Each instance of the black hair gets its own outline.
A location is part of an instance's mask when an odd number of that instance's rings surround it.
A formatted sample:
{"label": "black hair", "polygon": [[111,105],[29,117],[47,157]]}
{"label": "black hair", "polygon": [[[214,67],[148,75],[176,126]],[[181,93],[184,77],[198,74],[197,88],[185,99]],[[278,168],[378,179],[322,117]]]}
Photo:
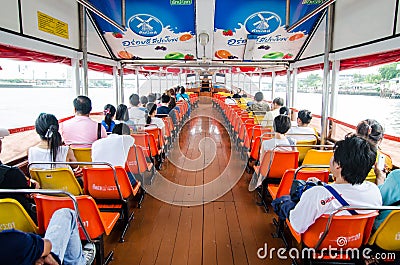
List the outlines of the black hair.
{"label": "black hair", "polygon": [[104,108],[104,113],[105,117],[104,120],[108,127],[109,129],[111,126],[112,118],[113,118],[116,112],[116,110],[114,106],[110,104],[106,104]]}
{"label": "black hair", "polygon": [[116,115],[116,120],[121,121],[128,121],[129,119],[129,115],[127,106],[125,104],[121,104],[117,106]]}
{"label": "black hair", "polygon": [[291,128],[291,123],[290,119],[287,115],[283,115],[281,114],[277,116],[276,116],[273,123],[274,131],[279,133],[284,134]]}
{"label": "black hair", "polygon": [[169,108],[172,110],[173,109],[176,107],[176,99],[173,97],[171,97],[169,102],[168,107]]}
{"label": "black hair", "polygon": [[74,99],[73,104],[75,109],[78,114],[86,115],[90,114],[90,112],[92,109],[92,104],[90,98],[86,97],[88,96],[83,96],[81,95]]}
{"label": "black hair", "polygon": [[148,95],[148,103],[154,103],[156,100],[156,96],[155,95],[151,93],[151,94]]}
{"label": "black hair", "polygon": [[303,124],[309,124],[311,122],[312,116],[310,111],[306,110],[300,110],[298,113],[298,117]]}
{"label": "black hair", "polygon": [[139,95],[135,94],[132,94],[129,98],[129,100],[132,106],[138,106],[140,102]]}
{"label": "black hair", "polygon": [[112,131],[113,134],[124,135],[130,135],[130,129],[128,125],[123,123],[120,123],[115,125]]}
{"label": "black hair", "polygon": [[57,155],[59,150],[59,148],[62,144],[62,140],[61,136],[59,132],[59,124],[57,118],[53,114],[41,113],[38,117],[35,122],[35,127],[36,131],[42,140],[46,140],[48,144],[48,148],[50,149],[50,154],[52,162],[56,162]]}
{"label": "black hair", "polygon": [[341,168],[341,174],[345,181],[352,184],[360,184],[364,181],[375,162],[377,153],[375,145],[371,143],[366,139],[360,136],[353,134],[346,136],[344,140],[336,141],[334,148],[334,154],[333,159]]}
{"label": "black hair", "polygon": [[147,109],[147,111],[145,115],[146,124],[151,124],[151,115],[156,111],[157,107],[157,105],[153,103],[148,103],[146,107]]}
{"label": "black hair", "polygon": [[284,106],[283,106],[279,109],[279,113],[285,115],[289,116],[290,114],[290,109],[288,107]]}
{"label": "black hair", "polygon": [[171,97],[174,97],[176,95],[175,90],[174,88],[170,88],[168,91]]}
{"label": "black hair", "polygon": [[148,98],[145,96],[141,96],[140,98],[140,102],[144,107],[148,102]]}
{"label": "black hair", "polygon": [[180,92],[181,94],[185,94],[185,88],[182,86],[181,85]]}
{"label": "black hair", "polygon": [[274,101],[271,103],[276,104],[280,106],[283,106],[284,104],[284,100],[282,98],[278,97],[272,100]]}
{"label": "black hair", "polygon": [[376,144],[383,138],[384,133],[384,129],[376,120],[372,119],[368,119],[361,121],[357,126],[356,131],[357,135],[364,137],[369,140]]}
{"label": "black hair", "polygon": [[262,101],[264,97],[263,98],[263,93],[261,92],[256,92],[254,98],[257,102],[261,102]]}
{"label": "black hair", "polygon": [[161,97],[161,103],[168,103],[170,100],[170,96],[166,95],[168,94],[163,94]]}

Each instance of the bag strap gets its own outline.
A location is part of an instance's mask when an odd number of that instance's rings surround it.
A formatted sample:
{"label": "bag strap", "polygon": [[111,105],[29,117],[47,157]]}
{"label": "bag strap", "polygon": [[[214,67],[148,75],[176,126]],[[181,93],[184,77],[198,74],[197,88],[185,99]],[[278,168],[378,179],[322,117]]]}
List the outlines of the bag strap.
{"label": "bag strap", "polygon": [[[324,186],[338,201],[344,206],[350,206],[347,202],[347,201],[342,198],[339,194],[332,186],[328,185],[324,185]],[[359,214],[354,210],[347,210],[350,214],[355,215]]]}
{"label": "bag strap", "polygon": [[101,139],[101,128],[102,124],[100,123],[98,123],[97,134],[97,139]]}
{"label": "bag strap", "polygon": [[398,201],[397,201],[389,205],[390,206],[399,206],[400,204],[400,200]]}

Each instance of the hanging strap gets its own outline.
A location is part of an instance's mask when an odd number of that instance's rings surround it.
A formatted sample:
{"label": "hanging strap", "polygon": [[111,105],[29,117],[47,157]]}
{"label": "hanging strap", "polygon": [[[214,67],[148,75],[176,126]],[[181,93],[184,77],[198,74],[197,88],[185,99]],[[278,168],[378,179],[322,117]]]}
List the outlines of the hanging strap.
{"label": "hanging strap", "polygon": [[97,139],[101,139],[101,128],[102,124],[100,123],[98,123],[97,134]]}
{"label": "hanging strap", "polygon": [[[333,187],[328,185],[324,185],[324,186],[338,201],[344,206],[350,206],[339,194]],[[354,210],[347,210],[350,214],[355,215],[359,214]]]}

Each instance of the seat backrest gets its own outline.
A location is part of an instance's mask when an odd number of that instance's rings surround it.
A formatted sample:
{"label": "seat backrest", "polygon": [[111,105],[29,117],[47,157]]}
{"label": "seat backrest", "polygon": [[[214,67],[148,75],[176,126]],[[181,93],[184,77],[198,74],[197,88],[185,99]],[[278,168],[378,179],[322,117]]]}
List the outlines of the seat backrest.
{"label": "seat backrest", "polygon": [[[279,185],[279,187],[276,196],[278,198],[285,195],[290,195],[290,191],[293,181],[294,177],[295,169],[287,169],[284,174]],[[296,179],[301,180],[306,180],[311,177],[315,177],[322,181],[327,183],[328,181],[329,175],[329,171],[327,170],[321,169],[323,170],[314,170],[312,171],[300,170],[296,176]]]}
{"label": "seat backrest", "polygon": [[127,174],[124,168],[119,166],[115,166],[115,171],[120,191],[118,191],[117,184],[114,177],[114,171],[112,168],[108,167],[83,168],[84,188],[85,193],[91,196],[96,199],[104,199],[117,200],[121,199],[121,195],[125,199],[132,195],[133,193],[132,187]]}
{"label": "seat backrest", "polygon": [[292,169],[298,167],[298,159],[299,151],[276,151],[268,150],[264,155],[261,160],[260,168],[260,172],[263,177],[274,178],[282,178],[282,177],[287,169]]}
{"label": "seat backrest", "polygon": [[[148,126],[150,127],[145,127],[145,131],[151,136],[152,134],[154,137],[157,148],[160,149],[164,146],[164,142],[162,132],[161,134],[161,129],[156,126]],[[150,138],[150,146],[152,140]]]}
{"label": "seat backrest", "polygon": [[141,146],[133,145],[130,149],[128,153],[125,169],[126,171],[130,171],[133,174],[141,174],[147,171],[147,163],[145,155],[142,147]]}
{"label": "seat backrest", "polygon": [[63,190],[68,192],[74,195],[79,195],[83,194],[82,188],[77,181],[75,175],[70,168],[62,168],[44,169],[30,168],[30,174],[32,178],[39,182],[40,186],[44,189]]}
{"label": "seat backrest", "polygon": [[298,140],[296,144],[297,145],[311,145],[309,146],[298,146],[297,149],[299,152],[299,163],[302,163],[305,157],[307,152],[311,149],[312,149],[312,145],[316,145],[317,141],[317,139],[312,139],[314,140]]}
{"label": "seat backrest", "polygon": [[75,157],[78,162],[92,162],[91,149],[90,147],[72,147],[73,152]]}
{"label": "seat backrest", "polygon": [[34,233],[38,233],[38,228],[34,222],[26,211],[23,207],[17,200],[9,198],[0,199],[0,231],[11,229],[16,229],[21,231]]}
{"label": "seat backrest", "polygon": [[375,245],[384,250],[389,251],[400,251],[400,210],[394,210],[390,212],[390,213],[371,237],[368,243],[371,245]]}
{"label": "seat backrest", "polygon": [[[357,248],[366,243],[370,235],[375,217],[378,215],[377,211],[374,211],[368,214],[348,215],[334,216],[333,218],[327,234],[318,248],[318,250],[332,248],[342,249]],[[314,224],[309,227],[306,232],[301,235],[301,239],[304,244],[309,247],[315,247],[326,227],[329,215],[323,215],[317,219]]]}
{"label": "seat backrest", "polygon": [[[95,202],[92,197],[85,195],[75,197],[78,203],[78,206],[81,219],[91,239],[96,238],[105,233],[106,231],[102,218]],[[68,197],[61,197],[51,196],[39,194],[35,194],[34,197],[36,203],[39,229],[39,233],[44,234],[48,226],[50,220],[54,212],[59,209],[64,208],[69,208],[74,210],[73,201]],[[80,234],[81,239],[86,239],[81,228],[79,228]]]}
{"label": "seat backrest", "polygon": [[308,150],[305,156],[302,164],[307,165],[305,164],[324,165],[328,165],[330,164],[330,160],[333,155],[333,150],[323,150],[311,149],[309,150]]}
{"label": "seat backrest", "polygon": [[145,152],[146,157],[150,157],[151,155],[150,150],[150,146],[149,139],[147,135],[147,133],[134,133],[130,135],[135,139],[135,145],[140,146],[142,147],[144,152]]}

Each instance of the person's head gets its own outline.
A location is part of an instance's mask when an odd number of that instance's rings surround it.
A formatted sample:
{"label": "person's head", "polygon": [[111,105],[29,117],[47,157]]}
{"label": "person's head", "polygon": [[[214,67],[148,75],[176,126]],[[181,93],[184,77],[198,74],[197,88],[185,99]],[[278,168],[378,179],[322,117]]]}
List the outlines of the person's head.
{"label": "person's head", "polygon": [[149,94],[147,98],[148,98],[148,103],[154,103],[156,100],[156,95],[152,93],[150,94]]}
{"label": "person's head", "polygon": [[163,94],[161,97],[161,103],[164,104],[168,104],[170,100],[171,97],[166,94]]}
{"label": "person's head", "polygon": [[132,94],[129,98],[130,103],[132,106],[136,107],[138,106],[140,102],[139,95],[135,94]]}
{"label": "person's head", "polygon": [[116,120],[121,121],[128,121],[129,119],[128,107],[125,104],[121,104],[117,106],[116,115]]}
{"label": "person's head", "polygon": [[262,101],[264,97],[263,98],[263,93],[261,92],[256,92],[255,96],[254,97],[255,101],[257,102],[261,102]]}
{"label": "person's head", "polygon": [[146,124],[150,124],[151,122],[152,117],[154,117],[156,113],[157,105],[153,103],[148,103],[146,107],[147,109],[147,111],[145,115]]}
{"label": "person's head", "polygon": [[311,122],[312,116],[310,111],[306,110],[300,110],[298,113],[297,122],[299,126],[306,126]]}
{"label": "person's head", "polygon": [[370,141],[360,136],[354,134],[352,135],[347,135],[344,140],[336,141],[334,148],[334,154],[330,163],[331,171],[336,179],[339,175],[347,182],[353,185],[356,184],[360,184],[364,181],[375,162],[377,153],[376,148]]}
{"label": "person's head", "polygon": [[281,114],[277,116],[274,119],[273,123],[274,131],[281,134],[285,134],[291,127],[291,123],[290,119],[287,115],[283,115]]}
{"label": "person's head", "polygon": [[368,119],[361,121],[357,126],[356,130],[356,134],[365,138],[371,141],[376,145],[377,144],[383,139],[384,131],[383,127],[375,120],[373,119]]}
{"label": "person's head", "polygon": [[8,130],[4,128],[0,128],[0,154],[2,150],[2,140],[4,137],[9,135],[9,131]]}
{"label": "person's head", "polygon": [[148,98],[145,96],[141,96],[140,99],[140,103],[141,103],[144,108],[148,102]]}
{"label": "person's head", "polygon": [[288,107],[284,106],[279,109],[279,114],[286,115],[290,117],[290,109]]}
{"label": "person's head", "polygon": [[274,109],[278,109],[284,105],[284,100],[282,98],[278,97],[274,99],[272,103],[272,107],[273,111]]}
{"label": "person's head", "polygon": [[114,106],[110,104],[106,104],[108,105],[105,105],[104,110],[103,112],[105,116],[104,120],[106,124],[110,127],[111,126],[111,122],[116,112],[116,110]]}
{"label": "person's head", "polygon": [[168,105],[168,108],[172,109],[176,107],[176,99],[173,97],[171,97]]}
{"label": "person's head", "polygon": [[115,125],[112,131],[113,134],[124,135],[130,135],[130,129],[128,125],[123,123],[120,123]]}
{"label": "person's head", "polygon": [[59,132],[59,124],[57,118],[53,114],[41,113],[38,117],[35,122],[35,128],[38,135],[40,136],[41,140],[46,141],[48,145],[48,149],[50,150],[50,155],[54,163],[56,161],[57,153],[59,148],[62,144],[62,140],[61,136]]}
{"label": "person's head", "polygon": [[175,97],[175,93],[176,95],[175,90],[176,89],[171,88],[167,91],[169,92],[169,96],[174,97]]}
{"label": "person's head", "polygon": [[181,94],[185,94],[185,89],[182,85],[180,91]]}
{"label": "person's head", "polygon": [[73,104],[75,109],[75,113],[78,115],[82,115],[89,116],[90,112],[92,109],[92,104],[90,98],[86,97],[88,96],[83,96],[81,95],[74,99]]}

